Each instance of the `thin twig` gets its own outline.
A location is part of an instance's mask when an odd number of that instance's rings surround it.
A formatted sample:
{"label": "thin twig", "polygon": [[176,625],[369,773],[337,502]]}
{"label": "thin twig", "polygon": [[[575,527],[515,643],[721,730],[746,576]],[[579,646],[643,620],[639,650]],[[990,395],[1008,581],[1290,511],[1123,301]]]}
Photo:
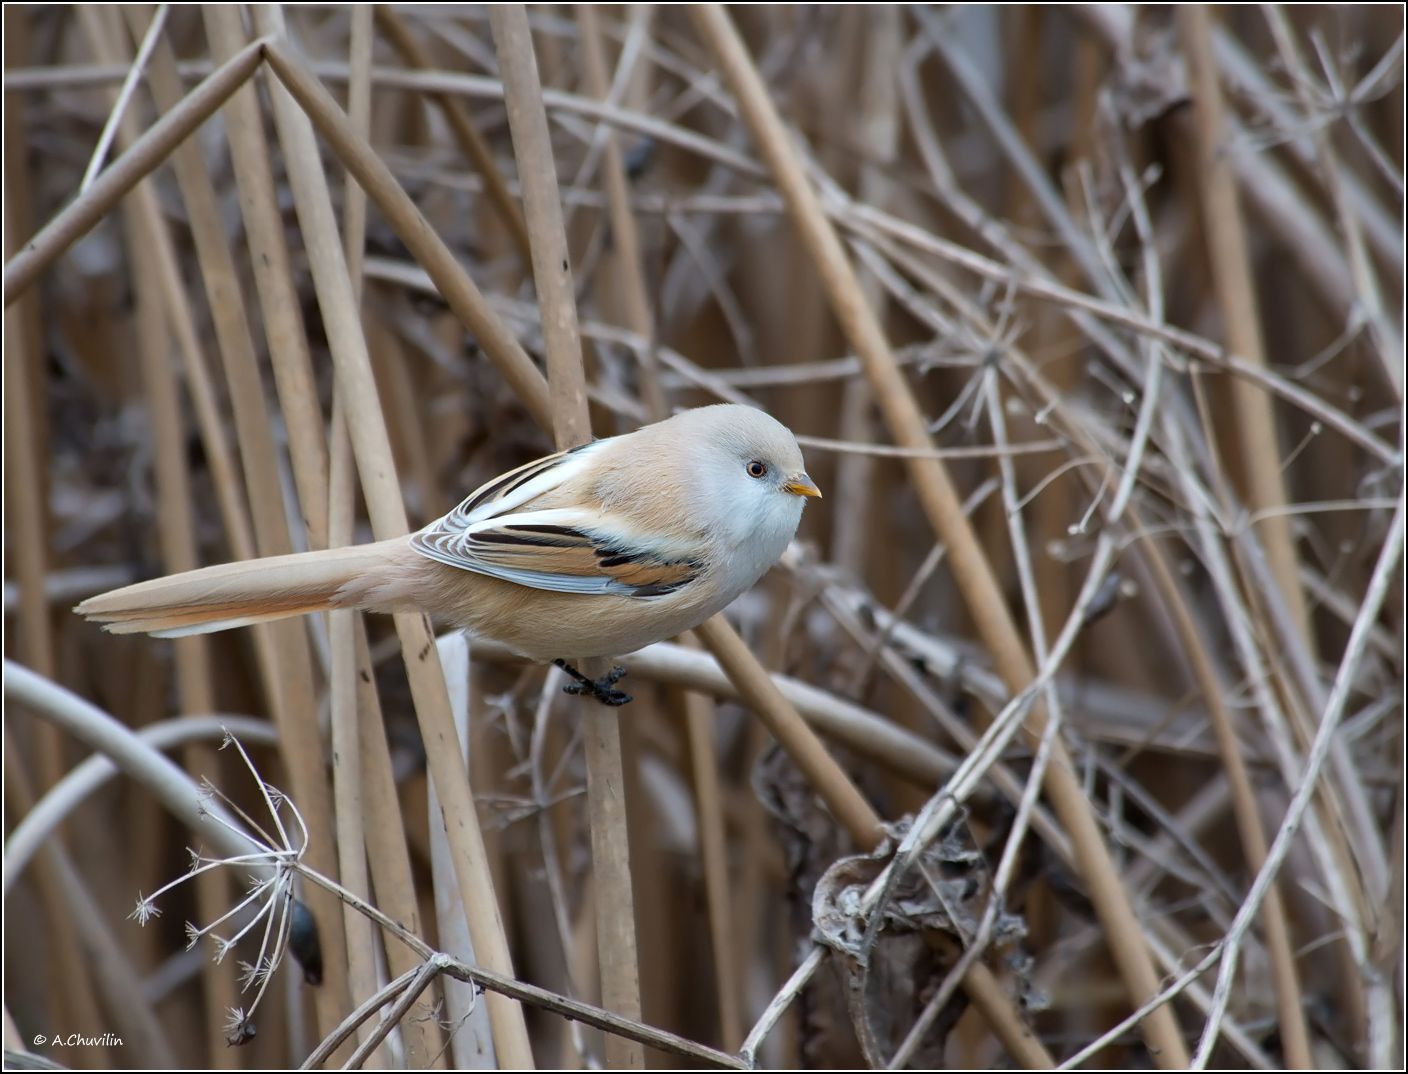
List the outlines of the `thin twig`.
{"label": "thin twig", "polygon": [[[529,238],[521,209],[512,196],[489,147],[459,100],[448,93],[432,90],[428,96],[442,111],[453,135],[482,178],[489,198],[525,261],[531,258]],[[417,70],[431,71],[434,67],[432,58],[419,43],[399,15],[388,4],[376,4],[375,9],[377,21],[398,52]]]}
{"label": "thin twig", "polygon": [[[379,538],[402,536],[408,528],[395,469],[333,213],[331,196],[309,118],[297,106],[317,97],[317,93],[296,100],[284,89],[299,82],[297,66],[271,46],[268,59],[282,81],[273,91],[276,124],[290,162],[289,172],[338,379],[338,388],[347,407],[349,430],[373,527]],[[511,977],[512,963],[466,773],[456,760],[455,735],[442,673],[426,619],[420,614],[397,613],[395,622],[425,743],[428,762],[452,838],[456,873],[476,951],[486,966]],[[491,999],[489,1006],[500,1060],[508,1066],[531,1067],[532,1055],[520,1006]],[[272,35],[282,35],[282,17],[275,9],[259,7],[255,22]],[[333,106],[344,126],[347,119]]]}
{"label": "thin twig", "polygon": [[[850,263],[798,161],[781,120],[728,16],[717,5],[694,9],[695,21],[715,52],[828,289],[834,311],[865,365],[882,412],[896,440],[909,447],[930,447],[924,420],[893,358],[873,311],[865,304]],[[936,533],[948,544],[952,570],[982,636],[993,651],[998,668],[1014,694],[1023,691],[1033,679],[1033,668],[1011,621],[987,559],[977,543],[948,474],[938,460],[911,459],[910,472],[923,509]],[[1157,978],[1139,925],[1064,748],[1058,747],[1048,772],[1047,790],[1073,841],[1097,910],[1110,935],[1110,948],[1136,1006],[1157,990]],[[1171,1012],[1160,1007],[1142,1026],[1159,1063],[1175,1067],[1184,1065],[1186,1050]],[[1026,723],[1031,738],[1039,743],[1045,727],[1045,713],[1035,705]]]}
{"label": "thin twig", "polygon": [[119,91],[79,187],[79,195],[86,193],[101,170],[133,93],[143,77],[149,57],[163,30],[169,10],[170,4],[160,4]]}
{"label": "thin twig", "polygon": [[180,106],[169,111],[96,179],[88,191],[73,201],[6,261],[3,277],[4,306],[8,308],[54,260],[92,229],[133,186],[158,166],[223,104],[224,100],[244,83],[260,65],[263,42],[252,42],[219,68],[182,99]]}
{"label": "thin twig", "polygon": [[270,42],[264,49],[269,65],[330,144],[345,167],[355,176],[422,266],[428,272],[448,304],[476,338],[540,426],[547,429],[552,423],[545,381],[522,348],[491,311],[484,296],[391,173],[379,155],[352,128],[346,116],[318,81],[283,45]]}
{"label": "thin twig", "polygon": [[[505,4],[490,10],[494,41],[504,81],[506,107],[524,193],[525,216],[531,241],[533,273],[542,314],[555,442],[559,451],[578,446],[591,439],[584,364],[578,327],[571,266],[537,62],[523,4]],[[584,698],[585,739],[597,933],[596,937],[603,1003],[632,1021],[640,1019],[641,997],[619,713]],[[606,1043],[606,1061],[611,1067],[644,1068],[644,1049],[613,1036]],[[589,676],[605,670],[599,662]]]}
{"label": "thin twig", "polygon": [[[1241,945],[1273,883],[1317,791],[1319,775],[1329,755],[1331,742],[1342,718],[1368,644],[1368,637],[1394,579],[1403,550],[1406,508],[1402,492],[1363,601],[1343,653],[1326,708],[1320,715],[1318,728],[1282,823],[1250,890],[1217,954],[1220,962],[1213,1009],[1208,1018],[1193,1063],[1195,1070],[1205,1067],[1215,1044],[1234,981]],[[1391,1029],[1393,1017],[1392,1000],[1386,989],[1375,988],[1369,993],[1379,999],[1370,1024],[1375,1031],[1368,1042],[1371,1061],[1377,1064],[1398,1046]],[[1368,964],[1360,966],[1363,973],[1378,976]]]}

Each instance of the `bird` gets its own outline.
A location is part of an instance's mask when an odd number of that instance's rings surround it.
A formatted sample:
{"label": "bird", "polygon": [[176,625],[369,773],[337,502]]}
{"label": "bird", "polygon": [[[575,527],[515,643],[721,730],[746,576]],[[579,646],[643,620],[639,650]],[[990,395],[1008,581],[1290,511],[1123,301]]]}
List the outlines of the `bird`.
{"label": "bird", "polygon": [[746,591],[777,561],[796,534],[806,501],[823,495],[806,472],[801,451],[790,429],[759,409],[739,404],[718,404],[686,410],[628,433],[597,440],[526,463],[483,484],[448,513],[413,534],[379,542],[227,563],[137,583],[83,600],[74,611],[111,632],[181,637],[339,608],[384,612],[420,612],[501,644],[529,661],[558,664],[575,680],[567,689],[615,706],[631,699],[614,685],[623,673],[619,667],[593,681],[569,661],[627,654],[700,625]]}

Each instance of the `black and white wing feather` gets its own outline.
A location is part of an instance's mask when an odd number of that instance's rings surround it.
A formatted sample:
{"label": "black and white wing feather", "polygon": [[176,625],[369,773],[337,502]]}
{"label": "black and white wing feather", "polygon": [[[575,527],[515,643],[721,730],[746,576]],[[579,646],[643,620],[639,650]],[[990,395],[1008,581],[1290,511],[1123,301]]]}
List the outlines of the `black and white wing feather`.
{"label": "black and white wing feather", "polygon": [[413,547],[421,554],[444,564],[537,589],[569,593],[657,597],[676,592],[702,574],[702,559],[697,550],[667,541],[642,539],[592,506],[534,508],[534,502],[581,474],[598,442],[531,462],[485,484],[447,515],[412,536]]}

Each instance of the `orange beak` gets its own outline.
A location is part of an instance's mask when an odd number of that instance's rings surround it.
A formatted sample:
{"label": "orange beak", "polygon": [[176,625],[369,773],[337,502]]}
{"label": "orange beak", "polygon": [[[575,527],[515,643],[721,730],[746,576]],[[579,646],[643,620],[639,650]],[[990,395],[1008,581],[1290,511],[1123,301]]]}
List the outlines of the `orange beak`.
{"label": "orange beak", "polygon": [[789,476],[782,486],[783,491],[799,496],[822,498],[822,494],[818,487],[806,473],[800,473]]}

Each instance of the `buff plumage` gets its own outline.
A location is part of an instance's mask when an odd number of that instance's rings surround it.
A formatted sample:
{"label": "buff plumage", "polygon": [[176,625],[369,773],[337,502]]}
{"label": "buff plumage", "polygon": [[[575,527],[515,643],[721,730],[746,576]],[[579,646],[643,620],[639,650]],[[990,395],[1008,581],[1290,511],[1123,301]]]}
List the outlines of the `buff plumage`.
{"label": "buff plumage", "polygon": [[177,636],[218,630],[339,607],[424,612],[539,661],[625,654],[699,625],[753,585],[780,556],[798,527],[806,498],[821,495],[807,474],[794,435],[762,411],[726,404],[687,411],[635,431],[531,462],[487,483],[445,516],[415,534],[373,544],[226,564],[132,585],[85,601],[75,610],[114,632]]}

